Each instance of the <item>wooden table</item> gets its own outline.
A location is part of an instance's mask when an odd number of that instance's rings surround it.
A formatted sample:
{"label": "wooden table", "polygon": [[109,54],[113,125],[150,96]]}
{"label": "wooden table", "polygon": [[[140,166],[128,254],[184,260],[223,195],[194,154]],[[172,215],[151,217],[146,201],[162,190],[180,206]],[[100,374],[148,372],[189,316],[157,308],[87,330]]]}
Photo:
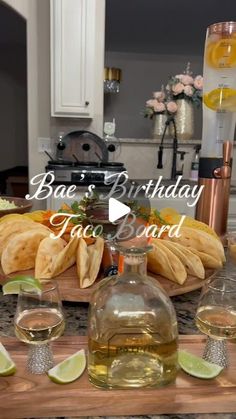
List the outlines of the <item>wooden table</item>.
{"label": "wooden table", "polygon": [[[65,416],[71,416],[75,417],[82,416],[139,415],[198,413],[221,413],[236,412],[236,344],[229,342],[230,358],[231,366],[220,374],[217,378],[209,380],[203,380],[192,377],[180,371],[175,384],[158,389],[112,390],[101,390],[94,387],[89,383],[86,371],[79,380],[66,385],[59,385],[50,381],[47,375],[39,376],[29,374],[25,372],[27,346],[13,338],[1,338],[2,342],[10,353],[17,366],[17,371],[14,376],[6,377],[0,377],[0,418],[7,419]],[[69,337],[64,336],[54,343],[54,354],[56,363],[82,348],[86,348],[86,338],[77,336]],[[196,354],[202,354],[205,338],[201,336],[180,336],[180,348],[188,350]]]}
{"label": "wooden table", "polygon": [[[77,277],[76,271],[76,267],[73,266],[64,272],[54,279],[57,281],[61,298],[61,299],[65,301],[76,302],[90,302],[91,297],[94,290],[98,282],[102,278],[98,278],[94,284],[90,287],[83,289],[79,288],[79,281]],[[149,275],[156,279],[159,283],[165,290],[169,296],[174,296],[181,295],[188,292],[201,288],[205,284],[206,280],[210,278],[216,274],[216,271],[207,269],[205,279],[200,279],[192,276],[188,276],[186,282],[182,285],[176,283],[167,279],[160,275],[155,274],[148,272],[148,276]],[[13,277],[17,275],[27,275],[34,276],[34,270],[30,270],[26,271],[16,272],[8,276]],[[6,277],[0,269],[0,285],[6,282]]]}

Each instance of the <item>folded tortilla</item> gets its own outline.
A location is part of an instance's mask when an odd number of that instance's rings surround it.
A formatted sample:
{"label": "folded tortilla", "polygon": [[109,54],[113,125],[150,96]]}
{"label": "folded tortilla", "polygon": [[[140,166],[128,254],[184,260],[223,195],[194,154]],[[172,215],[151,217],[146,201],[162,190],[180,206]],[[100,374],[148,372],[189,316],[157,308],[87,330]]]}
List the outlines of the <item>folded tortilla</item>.
{"label": "folded tortilla", "polygon": [[58,254],[53,260],[51,269],[52,273],[52,277],[55,277],[59,275],[75,264],[76,260],[76,253],[78,245],[80,239],[76,236],[74,236]]}
{"label": "folded tortilla", "polygon": [[186,247],[190,247],[202,252],[206,253],[210,255],[214,258],[218,260],[219,259],[223,262],[225,261],[225,257],[223,245],[222,245],[221,241],[209,234],[204,231],[195,229],[188,227],[182,226],[180,230],[180,237],[172,237],[166,236],[166,239],[176,243],[178,243]]}
{"label": "folded tortilla", "polygon": [[80,288],[86,288],[92,285],[95,281],[98,275],[100,268],[103,254],[104,246],[104,241],[101,237],[97,237],[95,243],[88,246],[86,242],[83,238],[80,239],[79,244],[77,250],[76,260],[77,268],[77,273],[79,281]]}
{"label": "folded tortilla", "polygon": [[187,248],[193,253],[197,255],[201,260],[204,267],[210,269],[218,269],[222,268],[223,264],[221,260],[219,258],[217,259],[210,255],[206,253],[198,251],[198,250],[191,248]]}
{"label": "folded tortilla", "polygon": [[14,238],[17,234],[25,232],[36,229],[41,231],[45,231],[50,233],[51,231],[49,228],[39,223],[33,221],[29,219],[20,219],[14,220],[15,219],[7,221],[1,223],[0,226],[0,257],[1,257],[3,250],[7,245],[10,241],[14,240]]}
{"label": "folded tortilla", "polygon": [[172,281],[182,285],[186,281],[187,277],[187,273],[183,263],[181,261],[174,253],[162,244],[162,240],[158,239],[153,239],[151,243],[153,245],[153,249],[148,253],[148,270],[156,274],[159,274],[167,278]]}
{"label": "folded tortilla", "polygon": [[54,262],[58,255],[63,250],[67,243],[62,238],[54,239],[49,237],[45,237],[41,242],[38,249],[36,257],[35,268],[35,277],[39,279],[44,279],[42,278],[48,279],[52,278],[53,273],[52,272],[52,267]]}
{"label": "folded tortilla", "polygon": [[9,274],[13,272],[34,268],[36,256],[40,242],[46,237],[50,235],[50,229],[49,231],[38,229],[35,229],[25,232],[17,234],[9,241],[7,245],[4,249],[2,253],[1,262],[2,268],[5,274]]}
{"label": "folded tortilla", "polygon": [[188,274],[196,277],[200,279],[204,279],[205,277],[205,270],[202,262],[199,256],[191,251],[190,248],[185,247],[177,243],[174,243],[166,240],[162,240],[162,244],[174,253],[181,261],[184,265]]}

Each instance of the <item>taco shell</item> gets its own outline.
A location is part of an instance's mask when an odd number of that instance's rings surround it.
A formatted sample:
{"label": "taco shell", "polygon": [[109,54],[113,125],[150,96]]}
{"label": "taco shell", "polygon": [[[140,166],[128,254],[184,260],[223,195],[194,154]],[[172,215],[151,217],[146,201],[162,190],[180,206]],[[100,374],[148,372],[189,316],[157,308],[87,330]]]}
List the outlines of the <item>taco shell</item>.
{"label": "taco shell", "polygon": [[53,260],[51,270],[52,277],[55,277],[59,275],[72,266],[76,261],[76,252],[78,245],[80,239],[76,236],[74,236],[58,254]]}
{"label": "taco shell", "polygon": [[214,258],[218,260],[219,259],[223,262],[225,261],[225,257],[224,250],[222,243],[217,239],[204,231],[182,226],[180,230],[180,237],[170,237],[168,236],[164,239],[174,242],[178,243],[186,247],[190,247],[202,252],[206,253],[210,255]]}
{"label": "taco shell", "polygon": [[187,248],[177,243],[174,243],[166,240],[162,240],[162,244],[170,250],[178,257],[185,267],[188,274],[196,277],[200,279],[204,279],[205,277],[205,270],[202,262],[199,256],[191,251],[190,248]]}
{"label": "taco shell", "polygon": [[77,250],[76,262],[77,264],[77,273],[79,280],[79,284],[81,288],[86,288],[92,285],[95,281],[98,275],[100,268],[103,254],[104,246],[104,241],[101,237],[97,237],[95,244],[87,245],[86,241],[81,237]]}
{"label": "taco shell", "polygon": [[30,220],[26,219],[21,218],[23,219],[11,220],[5,220],[7,221],[1,223],[0,226],[0,257],[1,257],[3,250],[10,241],[14,240],[15,235],[35,229],[42,231],[48,231],[50,234],[50,229],[47,227],[33,221],[29,219]]}
{"label": "taco shell", "polygon": [[49,238],[51,237],[46,237],[41,241],[37,252],[35,264],[35,277],[39,279],[43,278],[47,279],[52,278],[52,267],[54,261],[60,253],[65,247],[67,243],[61,238],[55,239]]}
{"label": "taco shell", "polygon": [[222,262],[219,258],[217,259],[210,255],[204,252],[201,252],[197,250],[192,248],[188,248],[191,252],[197,255],[201,260],[204,267],[210,269],[218,269],[222,268],[223,264]]}
{"label": "taco shell", "polygon": [[16,271],[25,270],[29,269],[34,268],[36,256],[40,242],[51,233],[40,229],[34,229],[22,233],[16,234],[3,250],[1,260],[2,269],[6,275]]}
{"label": "taco shell", "polygon": [[187,277],[187,273],[183,263],[180,260],[173,252],[163,245],[161,239],[153,239],[152,242],[153,247],[152,251],[148,253],[148,270],[156,274],[159,274],[167,278],[172,281],[177,283],[181,285],[186,281]]}

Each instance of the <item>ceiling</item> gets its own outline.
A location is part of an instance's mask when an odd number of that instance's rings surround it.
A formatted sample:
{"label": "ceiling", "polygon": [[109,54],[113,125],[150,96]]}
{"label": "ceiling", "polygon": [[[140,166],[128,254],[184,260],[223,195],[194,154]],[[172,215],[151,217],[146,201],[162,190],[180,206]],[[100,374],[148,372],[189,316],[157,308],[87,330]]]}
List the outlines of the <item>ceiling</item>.
{"label": "ceiling", "polygon": [[212,23],[231,20],[236,20],[236,0],[140,0],[106,0],[106,50],[116,51],[144,53],[161,54],[182,54],[191,53],[191,55],[196,55],[203,54],[203,50],[206,30],[207,26]]}

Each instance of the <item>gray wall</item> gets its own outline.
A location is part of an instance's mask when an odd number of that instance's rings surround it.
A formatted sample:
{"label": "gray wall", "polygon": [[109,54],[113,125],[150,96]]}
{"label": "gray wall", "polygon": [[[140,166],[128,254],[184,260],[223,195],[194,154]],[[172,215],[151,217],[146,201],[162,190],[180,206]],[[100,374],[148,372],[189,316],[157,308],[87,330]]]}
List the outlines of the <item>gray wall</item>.
{"label": "gray wall", "polygon": [[[145,107],[145,103],[147,99],[151,98],[152,92],[160,89],[162,83],[165,85],[170,75],[182,73],[185,68],[187,61],[191,61],[192,70],[195,75],[202,74],[202,56],[166,55],[142,54],[123,52],[117,52],[106,51],[105,62],[106,66],[117,67],[122,68],[122,79],[119,94],[106,94],[104,102],[104,120],[109,121],[114,117],[116,120],[116,134],[118,137],[139,138],[151,138],[152,121],[143,117],[142,113]],[[195,130],[194,139],[201,139],[201,109],[195,110]]]}

